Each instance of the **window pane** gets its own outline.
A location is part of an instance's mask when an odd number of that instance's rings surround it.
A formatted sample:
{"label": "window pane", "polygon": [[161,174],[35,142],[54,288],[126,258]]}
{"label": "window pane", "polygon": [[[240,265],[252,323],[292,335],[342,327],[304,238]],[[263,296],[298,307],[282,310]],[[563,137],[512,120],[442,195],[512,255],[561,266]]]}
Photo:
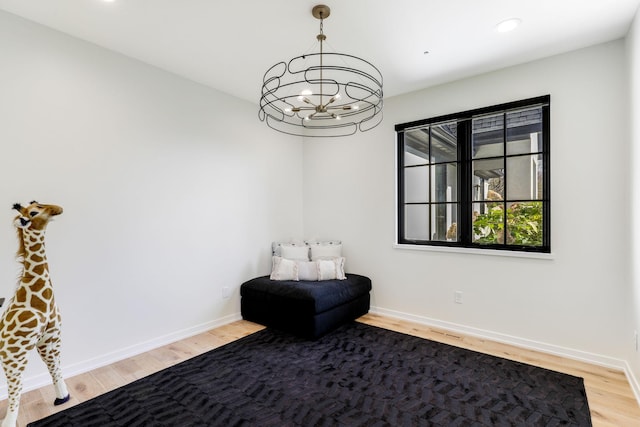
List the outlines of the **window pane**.
{"label": "window pane", "polygon": [[473,200],[504,200],[504,158],[495,158],[493,159],[477,160],[472,162],[473,172],[472,190]]}
{"label": "window pane", "polygon": [[543,198],[543,180],[542,155],[534,155],[526,156],[507,157],[507,196],[509,200],[539,200]]}
{"label": "window pane", "polygon": [[410,152],[405,151],[404,154],[404,165],[407,166],[411,166],[427,164],[428,163],[428,159],[426,159]]}
{"label": "window pane", "polygon": [[404,134],[404,166],[410,166],[429,163],[429,132],[428,128],[421,128],[408,131]]}
{"label": "window pane", "polygon": [[474,119],[473,118],[472,153],[474,159],[481,158],[500,156],[504,155],[504,114],[496,114],[498,115],[486,116]]}
{"label": "window pane", "polygon": [[429,240],[429,223],[428,225],[429,216],[428,205],[405,205],[405,239],[414,240]]}
{"label": "window pane", "polygon": [[405,168],[404,172],[405,192],[405,203],[424,203],[428,202],[429,188],[429,166],[418,166],[416,167]]}
{"label": "window pane", "polygon": [[507,113],[507,155],[533,153],[542,152],[542,107],[538,107],[529,109]]}
{"label": "window pane", "polygon": [[510,244],[532,246],[542,246],[543,239],[542,202],[517,202],[508,204],[507,215],[507,243]]}
{"label": "window pane", "polygon": [[457,123],[455,122],[445,124],[435,125],[431,127],[431,159],[432,163],[448,162],[457,161]]}
{"label": "window pane", "polygon": [[494,203],[474,203],[473,222],[473,243],[494,244],[503,242],[504,216],[504,203],[492,202]]}
{"label": "window pane", "polygon": [[439,202],[453,202],[457,201],[457,164],[453,163],[448,163],[446,164],[440,164],[432,167],[433,172],[432,181],[432,201]]}
{"label": "window pane", "polygon": [[441,204],[433,204],[431,210],[432,214],[431,219],[432,232],[433,232],[432,240],[441,241],[458,241],[457,226],[457,204],[447,203]]}
{"label": "window pane", "polygon": [[473,201],[499,201],[504,200],[504,178],[490,178],[485,180],[475,177],[473,189]]}

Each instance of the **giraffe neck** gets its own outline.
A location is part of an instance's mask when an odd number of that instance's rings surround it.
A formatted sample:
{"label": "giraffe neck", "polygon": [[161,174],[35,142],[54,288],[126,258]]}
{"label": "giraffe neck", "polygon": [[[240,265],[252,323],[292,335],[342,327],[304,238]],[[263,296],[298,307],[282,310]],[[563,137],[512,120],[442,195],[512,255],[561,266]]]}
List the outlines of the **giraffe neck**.
{"label": "giraffe neck", "polygon": [[49,311],[52,306],[53,300],[53,294],[46,255],[44,238],[45,234],[44,230],[35,230],[23,229],[22,234],[23,252],[22,256],[23,270],[22,277],[16,293],[16,298],[17,302],[26,304],[37,310],[44,312]]}

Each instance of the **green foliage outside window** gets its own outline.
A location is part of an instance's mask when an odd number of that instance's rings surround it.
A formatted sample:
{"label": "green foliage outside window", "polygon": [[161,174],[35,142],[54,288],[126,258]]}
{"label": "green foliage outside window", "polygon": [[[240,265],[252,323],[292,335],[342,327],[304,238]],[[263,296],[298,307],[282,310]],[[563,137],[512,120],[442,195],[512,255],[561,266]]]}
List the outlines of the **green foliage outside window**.
{"label": "green foliage outside window", "polygon": [[500,244],[504,243],[518,245],[537,246],[541,246],[543,241],[542,212],[542,202],[518,202],[511,205],[507,210],[507,239],[505,243],[504,238],[504,229],[503,204],[492,203],[487,213],[478,215],[473,223],[474,239],[476,243],[494,244],[498,243]]}

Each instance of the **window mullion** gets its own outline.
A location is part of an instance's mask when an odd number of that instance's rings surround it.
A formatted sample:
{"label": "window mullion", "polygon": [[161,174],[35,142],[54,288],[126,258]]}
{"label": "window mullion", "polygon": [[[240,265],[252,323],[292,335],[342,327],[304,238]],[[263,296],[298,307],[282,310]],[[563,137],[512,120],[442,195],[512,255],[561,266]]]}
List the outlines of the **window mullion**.
{"label": "window mullion", "polygon": [[458,191],[460,196],[458,206],[458,222],[460,225],[459,236],[460,242],[464,245],[469,245],[472,240],[472,221],[471,223],[473,205],[472,200],[472,167],[470,159],[472,128],[470,120],[462,120],[457,123],[458,128],[458,168],[459,172],[458,187]]}
{"label": "window mullion", "polygon": [[542,136],[543,140],[543,195],[542,199],[543,205],[543,244],[546,248],[550,246],[550,203],[550,121],[550,105],[549,104],[542,106],[543,123],[543,132]]}
{"label": "window mullion", "polygon": [[429,126],[428,139],[428,150],[429,154],[428,169],[427,178],[429,183],[428,188],[427,208],[428,224],[428,240],[432,240],[433,232],[433,213],[432,211],[433,207],[432,203],[433,185],[434,182],[432,174],[434,169],[433,163],[432,138],[432,128],[433,127]]}
{"label": "window mullion", "polygon": [[505,111],[503,114],[503,136],[502,140],[503,148],[503,203],[503,229],[502,233],[503,239],[503,244],[506,245],[508,244],[508,240],[507,217],[508,183],[507,160],[507,129],[508,125],[507,120],[507,114]]}
{"label": "window mullion", "polygon": [[405,169],[404,160],[404,132],[399,132],[397,142],[397,163],[399,166],[397,170],[397,227],[398,241],[405,242],[405,223],[404,219],[406,210],[404,193],[405,189],[404,174]]}

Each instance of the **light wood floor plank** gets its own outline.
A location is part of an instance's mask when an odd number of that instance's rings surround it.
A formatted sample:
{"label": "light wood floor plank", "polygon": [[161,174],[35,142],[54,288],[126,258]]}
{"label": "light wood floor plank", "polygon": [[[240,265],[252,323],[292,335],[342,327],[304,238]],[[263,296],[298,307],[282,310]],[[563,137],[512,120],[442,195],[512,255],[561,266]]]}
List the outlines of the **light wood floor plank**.
{"label": "light wood floor plank", "polygon": [[[453,332],[374,314],[368,314],[358,319],[363,323],[481,352],[577,376],[584,378],[586,390],[594,427],[640,427],[640,407],[623,372],[561,357]],[[246,321],[239,321],[229,324],[86,373],[67,379],[72,398],[68,404],[53,407],[54,393],[52,385],[23,394],[18,422],[20,426],[62,410],[165,368],[263,329],[261,325]],[[7,400],[0,402],[0,418],[5,416]]]}

